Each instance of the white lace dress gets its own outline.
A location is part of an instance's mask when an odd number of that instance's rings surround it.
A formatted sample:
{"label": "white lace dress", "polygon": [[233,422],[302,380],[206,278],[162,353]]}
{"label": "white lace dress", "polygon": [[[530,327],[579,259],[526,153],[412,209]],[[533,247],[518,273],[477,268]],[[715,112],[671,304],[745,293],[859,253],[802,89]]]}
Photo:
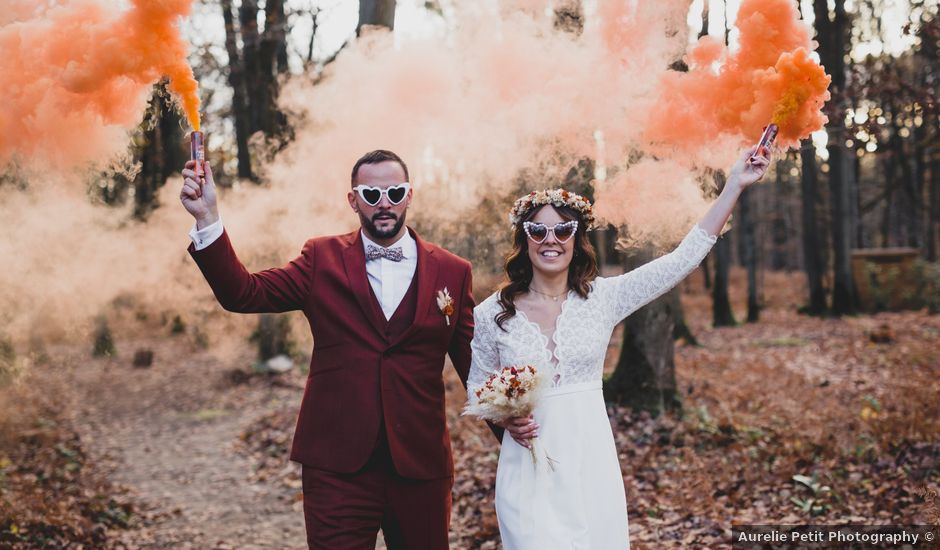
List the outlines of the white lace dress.
{"label": "white lace dress", "polygon": [[533,415],[540,426],[538,444],[554,461],[554,471],[544,459],[534,466],[530,453],[507,434],[503,438],[496,479],[496,507],[503,546],[506,550],[622,550],[630,547],[625,493],[618,457],[601,389],[604,359],[613,328],[629,314],[670,290],[699,265],[717,239],[696,226],[674,251],[618,277],[596,278],[586,300],[570,291],[556,321],[552,352],[540,327],[520,312],[503,324],[505,331],[496,325],[495,316],[501,312],[496,293],[474,308],[475,334],[472,343],[472,365],[468,381],[468,395],[474,400],[474,393],[493,372],[504,367],[530,364],[551,375],[552,382]]}

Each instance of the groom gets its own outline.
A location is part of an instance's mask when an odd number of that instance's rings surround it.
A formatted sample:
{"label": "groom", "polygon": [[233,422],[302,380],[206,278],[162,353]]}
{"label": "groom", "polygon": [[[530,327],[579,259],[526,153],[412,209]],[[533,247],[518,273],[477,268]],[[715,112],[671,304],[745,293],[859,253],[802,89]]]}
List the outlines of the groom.
{"label": "groom", "polygon": [[349,234],[308,239],[299,256],[283,267],[249,274],[238,259],[220,219],[211,168],[207,163],[204,177],[196,177],[192,160],[185,165],[180,200],[196,222],[189,251],[225,310],[242,313],[304,311],[315,339],[311,363],[292,446],[290,459],[302,464],[302,482],[308,547],[317,550],[374,549],[378,529],[382,529],[389,549],[447,549],[454,469],[445,412],[445,394],[442,373],[445,354],[449,354],[463,384],[467,381],[473,325],[470,263],[424,240],[404,224],[413,193],[405,163],[393,152],[378,150],[366,154],[353,165],[348,201],[362,227]]}

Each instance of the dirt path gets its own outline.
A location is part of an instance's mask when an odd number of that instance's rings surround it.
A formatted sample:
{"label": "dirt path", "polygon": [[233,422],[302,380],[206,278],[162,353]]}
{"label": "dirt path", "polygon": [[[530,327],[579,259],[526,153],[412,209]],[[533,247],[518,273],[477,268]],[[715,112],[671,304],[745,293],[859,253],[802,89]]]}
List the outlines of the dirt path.
{"label": "dirt path", "polygon": [[76,356],[70,375],[76,393],[72,409],[87,450],[110,474],[113,480],[129,488],[139,504],[140,516],[132,530],[121,533],[119,540],[131,548],[239,548],[305,549],[303,518],[298,473],[296,487],[288,488],[279,483],[252,482],[250,460],[236,449],[240,432],[268,407],[300,399],[301,374],[286,375],[278,384],[256,378],[241,384],[232,383],[227,372],[233,367],[224,365],[205,352],[192,353],[184,343],[168,344],[164,338],[157,347],[154,342],[122,342],[122,349],[129,350],[145,347],[158,350],[151,368],[133,368],[128,352],[117,358],[98,361]]}

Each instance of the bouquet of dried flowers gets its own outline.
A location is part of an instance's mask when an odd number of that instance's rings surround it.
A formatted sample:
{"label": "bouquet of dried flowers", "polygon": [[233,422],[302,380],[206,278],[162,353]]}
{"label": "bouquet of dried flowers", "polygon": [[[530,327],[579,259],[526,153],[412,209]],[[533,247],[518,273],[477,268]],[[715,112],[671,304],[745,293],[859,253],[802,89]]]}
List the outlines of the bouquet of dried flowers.
{"label": "bouquet of dried flowers", "polygon": [[[472,415],[484,420],[501,424],[512,418],[529,416],[534,410],[545,386],[543,377],[534,366],[526,365],[519,367],[506,367],[492,374],[482,386],[475,390],[474,395],[476,399],[471,399],[464,408],[462,415]],[[532,438],[530,449],[534,463],[538,464],[538,454],[536,448],[536,438]],[[554,469],[554,461],[545,453],[550,468]]]}

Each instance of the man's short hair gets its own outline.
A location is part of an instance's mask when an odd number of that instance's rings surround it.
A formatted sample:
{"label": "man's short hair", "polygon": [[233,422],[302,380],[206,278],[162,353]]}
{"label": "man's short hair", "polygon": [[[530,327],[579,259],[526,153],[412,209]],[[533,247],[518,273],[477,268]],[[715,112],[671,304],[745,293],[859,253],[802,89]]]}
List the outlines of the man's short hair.
{"label": "man's short hair", "polygon": [[403,160],[396,153],[386,150],[375,150],[367,153],[357,160],[352,170],[351,177],[351,182],[355,184],[359,168],[363,165],[368,164],[377,164],[382,162],[391,161],[397,162],[402,168],[405,174],[405,180],[410,182],[408,169]]}

